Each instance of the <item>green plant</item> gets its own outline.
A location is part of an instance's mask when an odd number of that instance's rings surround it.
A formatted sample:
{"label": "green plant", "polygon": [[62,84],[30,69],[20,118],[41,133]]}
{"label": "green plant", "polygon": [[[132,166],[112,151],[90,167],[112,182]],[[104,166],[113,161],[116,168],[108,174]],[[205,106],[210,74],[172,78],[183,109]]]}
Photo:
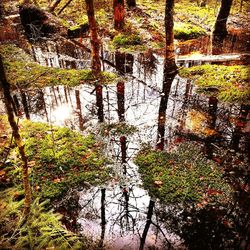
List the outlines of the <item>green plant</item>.
{"label": "green plant", "polygon": [[[102,144],[95,139],[92,134],[84,136],[67,128],[59,127],[51,127],[46,124],[27,121],[20,122],[21,130],[21,135],[24,141],[26,154],[27,154],[30,168],[30,176],[33,190],[36,190],[36,194],[45,198],[49,198],[54,199],[60,197],[71,187],[76,187],[81,184],[82,186],[86,182],[92,184],[103,183],[110,178],[111,170],[105,166],[109,163],[102,153]],[[18,157],[18,152],[13,148],[9,157],[9,165],[4,168],[7,176],[15,185],[21,184],[21,174],[22,168]]]}
{"label": "green plant", "polygon": [[12,249],[16,250],[23,249],[45,249],[50,248],[63,250],[64,249],[88,249],[87,245],[87,241],[84,237],[80,237],[70,232],[64,228],[60,221],[62,216],[53,212],[52,210],[48,210],[48,200],[40,202],[39,198],[35,199],[32,204],[28,219],[25,219],[22,212],[23,200],[23,193],[14,188],[13,188],[0,192],[1,199],[0,206],[0,243],[1,249]]}
{"label": "green plant", "polygon": [[198,89],[199,92],[209,95],[216,95],[218,99],[222,101],[231,102],[245,103],[249,103],[250,97],[249,72],[248,66],[234,66],[212,65],[208,64],[206,65],[196,66],[189,68],[182,68],[179,72],[180,76],[183,77],[192,79],[199,88]]}
{"label": "green plant", "polygon": [[187,40],[192,39],[198,38],[198,37],[206,35],[206,30],[197,26],[190,24],[179,22],[175,22],[174,27],[174,37],[177,39]]}
{"label": "green plant", "polygon": [[119,48],[120,47],[132,46],[136,45],[140,45],[142,44],[141,37],[139,35],[135,34],[127,35],[129,34],[117,34],[113,39],[113,41],[112,41],[115,46],[115,47]]}
{"label": "green plant", "polygon": [[100,128],[100,130],[101,134],[105,136],[108,135],[127,135],[135,133],[137,130],[137,128],[135,126],[126,124],[126,123],[121,122],[119,123],[115,123],[107,124],[103,123]]}
{"label": "green plant", "polygon": [[206,159],[198,145],[194,145],[190,143],[184,143],[179,145],[176,149],[169,153],[160,151],[156,151],[149,148],[146,148],[140,151],[136,157],[135,162],[139,167],[139,171],[142,176],[144,186],[149,190],[150,194],[159,198],[163,201],[169,203],[194,202],[213,202],[217,200],[227,200],[231,191],[230,187],[222,178],[222,173],[216,164]]}
{"label": "green plant", "polygon": [[5,59],[4,64],[6,72],[7,79],[13,88],[17,86],[24,88],[33,87],[41,87],[59,85],[75,86],[81,84],[86,83],[90,84],[97,81],[102,84],[107,84],[115,82],[118,78],[116,74],[108,72],[102,72],[100,76],[96,76],[91,70],[87,69],[82,70],[70,69],[63,69],[40,66],[40,65],[32,61],[32,60],[25,52],[13,45],[0,46],[0,51]]}

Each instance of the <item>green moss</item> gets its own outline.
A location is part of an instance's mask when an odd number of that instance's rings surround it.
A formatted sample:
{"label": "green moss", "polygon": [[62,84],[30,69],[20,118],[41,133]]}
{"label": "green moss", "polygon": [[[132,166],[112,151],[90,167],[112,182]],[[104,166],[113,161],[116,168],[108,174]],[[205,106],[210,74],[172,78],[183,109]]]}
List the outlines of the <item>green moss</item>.
{"label": "green moss", "polygon": [[200,88],[197,90],[208,95],[215,95],[214,89],[218,90],[216,95],[219,100],[228,102],[249,103],[250,97],[249,72],[248,66],[233,66],[211,65],[202,65],[200,66],[196,66],[189,68],[184,68],[179,71],[180,76],[192,79],[197,86]]}
{"label": "green moss", "polygon": [[116,48],[132,46],[140,45],[142,44],[141,37],[137,34],[117,34],[113,39],[113,44]]}
{"label": "green moss", "polygon": [[103,123],[101,126],[100,130],[101,134],[105,136],[106,135],[111,135],[115,136],[128,135],[135,133],[137,130],[137,128],[135,126],[126,124],[127,123],[121,122],[119,123],[115,123],[107,124]]}
{"label": "green moss", "polygon": [[184,0],[180,2],[175,4],[175,18],[179,20],[180,21],[184,22],[191,21],[198,22],[200,23],[196,25],[204,25],[210,28],[210,30],[213,26],[215,22],[216,16],[216,12],[214,8],[215,2],[208,2],[208,3],[206,7],[202,7],[198,6],[196,2],[192,2]]}
{"label": "green moss", "polygon": [[206,159],[198,145],[195,145],[186,143],[181,145],[174,151],[170,153],[158,151],[155,151],[149,148],[140,151],[135,160],[135,162],[139,167],[139,171],[141,174],[145,188],[149,190],[150,194],[167,203],[192,202],[202,202],[204,198],[208,202],[213,202],[218,199],[223,200],[227,198],[231,190],[229,185],[224,181],[222,179],[222,174],[218,168],[213,162]]}
{"label": "green moss", "polygon": [[75,86],[81,84],[86,83],[90,84],[97,81],[102,84],[107,84],[112,83],[117,80],[117,75],[113,73],[107,72],[102,72],[100,76],[97,77],[91,70],[87,69],[83,70],[69,69],[63,69],[40,66],[40,65],[32,61],[32,59],[23,51],[19,49],[13,45],[2,45],[0,48],[0,52],[4,58],[4,67],[5,65],[7,79],[12,86],[13,87],[17,86],[26,88],[31,87],[41,87],[59,85]]}
{"label": "green moss", "polygon": [[[103,183],[110,178],[110,170],[106,166],[108,162],[106,158],[102,154],[101,149],[102,145],[96,141],[93,135],[83,136],[66,128],[56,127],[51,128],[51,127],[45,124],[28,121],[23,121],[20,123],[21,129],[21,135],[24,141],[25,149],[29,162],[32,187],[35,190],[44,197],[53,199],[62,196],[69,188],[80,185],[84,185],[85,181],[91,184],[98,184]],[[15,156],[18,155],[17,149],[13,149],[10,155],[10,162],[12,170],[8,171],[8,176],[16,185],[21,184],[21,161]]]}
{"label": "green moss", "polygon": [[194,39],[204,35],[206,35],[206,30],[197,26],[193,26],[195,25],[180,22],[176,22],[174,25],[174,35],[176,39],[180,39],[185,40]]}

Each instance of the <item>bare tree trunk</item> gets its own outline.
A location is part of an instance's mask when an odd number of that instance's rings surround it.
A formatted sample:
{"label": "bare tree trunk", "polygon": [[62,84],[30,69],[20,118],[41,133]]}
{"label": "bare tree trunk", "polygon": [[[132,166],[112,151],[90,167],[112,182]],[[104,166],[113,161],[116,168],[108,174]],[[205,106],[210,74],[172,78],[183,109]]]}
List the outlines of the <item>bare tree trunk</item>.
{"label": "bare tree trunk", "polygon": [[232,1],[234,0],[222,0],[221,2],[221,6],[217,17],[213,33],[214,37],[215,36],[225,37],[227,34],[227,29],[226,25],[228,17],[230,13],[231,5],[232,7]]}
{"label": "bare tree trunk", "polygon": [[55,0],[49,5],[48,10],[50,12],[54,12],[54,11],[61,1],[62,0]]}
{"label": "bare tree trunk", "polygon": [[14,118],[13,107],[12,109],[11,100],[12,98],[10,92],[10,86],[6,79],[2,59],[0,55],[0,79],[2,90],[3,88],[4,101],[7,114],[9,123],[12,129],[13,136],[17,145],[23,164],[22,172],[23,184],[25,192],[25,208],[24,212],[27,216],[30,210],[31,198],[31,190],[29,180],[28,167],[28,163],[27,156],[26,156],[23,143],[19,133],[19,129],[17,124]]}
{"label": "bare tree trunk", "polygon": [[85,0],[89,26],[91,38],[91,44],[92,62],[92,70],[97,74],[99,74],[101,71],[101,64],[99,52],[100,50],[100,41],[98,37],[97,30],[97,26],[94,14],[94,9],[93,0]]}
{"label": "bare tree trunk", "polygon": [[175,63],[174,44],[174,33],[173,29],[174,25],[173,17],[174,5],[174,0],[166,0],[165,15],[165,26],[166,40],[165,59],[165,65],[168,67],[170,71],[174,71],[173,72],[177,70],[177,67]]}
{"label": "bare tree trunk", "polygon": [[136,7],[136,0],[126,0],[126,1],[128,8],[135,7]]}
{"label": "bare tree trunk", "polygon": [[117,30],[123,30],[125,22],[124,24],[124,21],[125,15],[124,0],[113,0],[114,17],[114,28]]}

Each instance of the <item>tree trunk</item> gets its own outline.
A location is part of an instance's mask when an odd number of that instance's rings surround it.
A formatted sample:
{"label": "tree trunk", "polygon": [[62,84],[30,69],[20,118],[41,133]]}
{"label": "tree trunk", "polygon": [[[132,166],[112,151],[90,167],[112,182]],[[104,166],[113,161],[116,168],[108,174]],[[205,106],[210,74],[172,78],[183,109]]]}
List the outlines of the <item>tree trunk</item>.
{"label": "tree trunk", "polygon": [[128,8],[135,7],[136,7],[136,0],[126,0],[126,1]]}
{"label": "tree trunk", "polygon": [[58,6],[61,1],[62,0],[54,0],[49,6],[48,11],[50,12],[54,12],[55,8]]}
{"label": "tree trunk", "polygon": [[227,35],[227,29],[226,25],[228,17],[230,13],[230,11],[232,4],[232,0],[222,0],[221,2],[221,6],[217,17],[213,33],[213,35],[217,36],[224,37]]}
{"label": "tree trunk", "polygon": [[123,30],[124,26],[125,11],[124,4],[124,0],[113,0],[114,17],[114,28],[117,30]]}
{"label": "tree trunk", "polygon": [[175,72],[177,69],[177,67],[175,63],[174,44],[174,33],[173,29],[174,25],[173,17],[174,5],[174,0],[166,0],[165,15],[165,26],[166,40],[165,59],[165,64],[169,69],[169,71],[171,71]]}
{"label": "tree trunk", "polygon": [[101,64],[99,52],[100,50],[100,41],[98,37],[97,30],[97,26],[94,14],[94,9],[93,0],[85,0],[89,26],[90,33],[91,39],[91,46],[92,60],[91,67],[92,65],[92,70],[97,74],[99,74],[101,71]]}
{"label": "tree trunk", "polygon": [[0,79],[2,90],[3,88],[4,101],[7,114],[9,123],[12,129],[13,136],[17,145],[23,164],[22,172],[23,184],[25,192],[25,208],[24,212],[27,216],[30,210],[31,198],[31,190],[29,181],[28,166],[28,161],[25,152],[23,143],[19,133],[19,129],[17,124],[14,118],[13,109],[11,104],[11,100],[12,98],[10,92],[10,86],[6,79],[2,59],[0,55]]}

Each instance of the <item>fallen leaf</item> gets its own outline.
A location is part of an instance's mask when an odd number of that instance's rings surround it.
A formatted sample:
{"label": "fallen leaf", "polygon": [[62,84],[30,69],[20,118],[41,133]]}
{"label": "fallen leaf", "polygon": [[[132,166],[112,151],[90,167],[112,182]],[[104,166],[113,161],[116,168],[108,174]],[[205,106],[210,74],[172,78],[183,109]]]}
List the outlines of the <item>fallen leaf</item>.
{"label": "fallen leaf", "polygon": [[162,186],[163,184],[164,183],[160,180],[156,180],[155,179],[154,184],[158,186]]}

